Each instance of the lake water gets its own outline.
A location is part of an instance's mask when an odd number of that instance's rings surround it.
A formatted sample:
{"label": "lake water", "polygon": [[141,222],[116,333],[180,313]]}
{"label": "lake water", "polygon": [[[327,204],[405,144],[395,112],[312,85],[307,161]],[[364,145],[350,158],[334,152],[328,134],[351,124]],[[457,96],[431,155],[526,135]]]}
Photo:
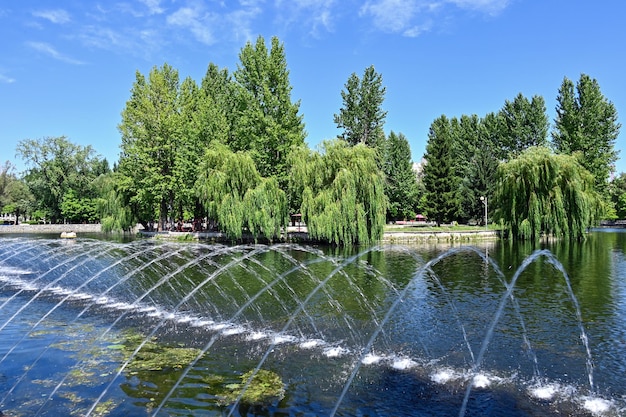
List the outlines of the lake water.
{"label": "lake water", "polygon": [[[593,230],[583,243],[557,242],[539,245],[493,241],[469,247],[444,245],[386,246],[348,250],[286,244],[228,246],[199,243],[138,240],[123,242],[86,238],[71,240],[34,236],[0,237],[0,411],[9,416],[152,416],[449,416],[491,416],[624,415],[626,408],[626,234],[620,230]],[[256,406],[225,400],[223,393],[246,372],[260,369],[275,371],[284,381],[284,398]],[[182,352],[190,355],[184,361],[175,356]]]}

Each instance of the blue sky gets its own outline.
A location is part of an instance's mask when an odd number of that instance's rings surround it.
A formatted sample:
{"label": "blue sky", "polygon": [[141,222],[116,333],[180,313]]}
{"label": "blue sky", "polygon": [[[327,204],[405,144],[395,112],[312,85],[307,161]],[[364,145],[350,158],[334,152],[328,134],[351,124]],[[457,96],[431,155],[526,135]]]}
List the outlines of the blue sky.
{"label": "blue sky", "polygon": [[[582,72],[597,79],[605,97],[614,103],[620,115],[626,114],[626,3],[622,0],[366,0],[249,0],[231,1],[194,0],[26,1],[0,3],[0,164],[9,159],[23,170],[23,163],[14,157],[18,140],[66,135],[74,144],[89,145],[112,163],[118,159],[120,139],[117,127],[137,71],[147,74],[152,67],[168,63],[179,71],[181,79],[190,76],[199,83],[210,62],[235,71],[240,50],[246,41],[277,36],[284,43],[294,101],[300,99],[310,146],[314,148],[321,140],[335,137],[339,132],[332,120],[342,105],[340,92],[351,73],[362,75],[366,67],[374,65],[387,90],[384,107],[388,112],[385,128],[407,136],[415,162],[424,154],[429,125],[443,113],[449,117],[498,111],[507,99],[512,100],[518,93],[543,96],[552,122],[557,94],[564,77],[577,81]],[[626,133],[622,133],[615,144],[621,155],[615,169],[626,172]]]}

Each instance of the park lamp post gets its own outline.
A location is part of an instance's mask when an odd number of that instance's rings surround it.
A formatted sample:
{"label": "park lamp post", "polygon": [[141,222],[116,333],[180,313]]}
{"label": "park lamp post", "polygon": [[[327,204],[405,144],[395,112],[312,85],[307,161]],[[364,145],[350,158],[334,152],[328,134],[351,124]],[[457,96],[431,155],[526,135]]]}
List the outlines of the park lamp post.
{"label": "park lamp post", "polygon": [[488,206],[487,197],[485,196],[480,196],[480,199],[483,204],[484,204],[485,210],[485,228],[487,231],[488,227]]}

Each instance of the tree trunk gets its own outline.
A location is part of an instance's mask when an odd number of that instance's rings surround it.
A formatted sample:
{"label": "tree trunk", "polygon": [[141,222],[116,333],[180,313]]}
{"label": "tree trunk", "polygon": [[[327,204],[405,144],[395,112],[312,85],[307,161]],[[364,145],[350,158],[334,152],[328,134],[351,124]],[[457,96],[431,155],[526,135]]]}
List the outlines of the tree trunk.
{"label": "tree trunk", "polygon": [[167,229],[167,221],[168,211],[167,202],[165,198],[162,198],[161,201],[160,205],[159,222],[159,231],[166,231]]}

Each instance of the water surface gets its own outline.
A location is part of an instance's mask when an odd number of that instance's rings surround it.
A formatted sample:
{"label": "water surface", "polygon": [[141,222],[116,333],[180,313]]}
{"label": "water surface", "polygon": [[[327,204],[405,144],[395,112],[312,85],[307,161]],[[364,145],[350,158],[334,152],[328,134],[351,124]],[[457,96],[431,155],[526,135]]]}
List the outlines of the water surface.
{"label": "water surface", "polygon": [[[389,246],[345,250],[295,245],[255,245],[233,246],[141,240],[118,242],[89,238],[70,240],[25,236],[0,238],[0,410],[9,415],[173,415],[356,416],[505,415],[509,416],[620,415],[625,411],[626,385],[626,234],[619,231],[594,231],[584,243],[555,242],[537,246],[496,241],[471,247],[441,245],[419,246]],[[285,381],[285,397],[259,408],[221,404],[219,391],[246,372],[258,368],[273,370]],[[133,357],[142,358],[141,341],[176,347],[193,347],[202,353],[185,366],[136,371]],[[130,358],[119,349],[134,334],[138,351]]]}

